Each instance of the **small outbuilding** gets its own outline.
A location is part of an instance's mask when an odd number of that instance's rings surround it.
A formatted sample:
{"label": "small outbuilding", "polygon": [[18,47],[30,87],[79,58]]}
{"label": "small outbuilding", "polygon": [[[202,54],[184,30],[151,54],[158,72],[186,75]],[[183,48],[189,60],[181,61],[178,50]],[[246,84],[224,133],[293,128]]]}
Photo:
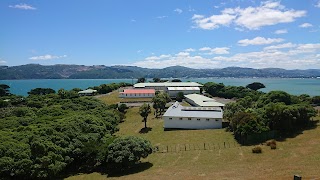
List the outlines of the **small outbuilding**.
{"label": "small outbuilding", "polygon": [[211,98],[198,94],[187,94],[189,95],[185,95],[185,101],[194,106],[199,107],[219,107],[223,109],[223,108],[225,105],[225,104],[218,102],[215,99]]}
{"label": "small outbuilding", "polygon": [[86,89],[88,90],[80,91],[78,92],[79,96],[92,96],[96,94],[97,92],[97,90],[90,89]]}
{"label": "small outbuilding", "polygon": [[222,124],[223,112],[221,108],[219,107],[186,107],[179,104],[179,102],[175,102],[172,106],[168,108],[168,109],[163,116],[164,122],[164,128],[167,129],[217,129],[222,128]]}
{"label": "small outbuilding", "polygon": [[119,97],[124,98],[151,98],[155,96],[155,89],[124,89],[124,91],[119,93]]}

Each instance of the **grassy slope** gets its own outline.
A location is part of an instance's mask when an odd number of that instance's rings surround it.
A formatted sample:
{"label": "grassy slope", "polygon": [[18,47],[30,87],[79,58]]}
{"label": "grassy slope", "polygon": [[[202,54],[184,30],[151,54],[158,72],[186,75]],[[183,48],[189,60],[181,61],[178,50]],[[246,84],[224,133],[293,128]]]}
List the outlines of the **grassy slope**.
{"label": "grassy slope", "polygon": [[[137,173],[121,176],[121,179],[219,179],[292,179],[294,174],[299,174],[305,179],[320,177],[320,140],[319,136],[320,132],[320,127],[310,130],[306,130],[301,134],[293,138],[289,138],[281,142],[277,142],[277,150],[271,150],[266,146],[262,146],[263,154],[251,154],[252,147],[237,146],[232,148],[221,149],[203,150],[186,151],[166,153],[154,153],[141,162],[149,162],[154,165],[150,168]],[[153,129],[145,134],[138,133],[143,126],[142,119],[137,112],[139,108],[129,108],[126,121],[120,125],[120,130],[116,135],[134,135],[144,137],[150,140],[154,145],[195,144],[204,142],[209,143],[234,142],[232,135],[224,130],[202,130],[180,131],[163,131],[162,127],[164,122],[160,119],[155,119],[152,114],[148,119],[148,126]],[[98,173],[82,175],[67,178],[70,179],[106,179],[107,177]],[[108,177],[108,179],[115,179],[115,177]]]}

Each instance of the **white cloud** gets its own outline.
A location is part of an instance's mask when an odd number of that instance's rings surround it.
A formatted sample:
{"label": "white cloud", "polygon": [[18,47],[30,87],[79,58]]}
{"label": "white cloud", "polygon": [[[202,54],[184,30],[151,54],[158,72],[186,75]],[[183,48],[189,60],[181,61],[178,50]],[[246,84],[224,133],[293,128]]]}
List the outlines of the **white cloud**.
{"label": "white cloud", "polygon": [[178,52],[180,53],[176,54],[176,56],[183,57],[189,56],[191,54],[187,52]]}
{"label": "white cloud", "polygon": [[260,6],[255,7],[239,8],[241,7],[233,8],[227,8],[221,11],[221,14],[211,16],[207,17],[200,15],[195,14],[192,18],[196,28],[206,29],[209,30],[218,28],[221,26],[228,26],[232,23],[238,26],[246,28],[250,30],[257,30],[264,26],[268,26],[275,25],[281,23],[289,23],[294,21],[298,18],[302,17],[306,15],[306,11],[290,9],[286,9],[280,2],[271,1],[261,2]]}
{"label": "white cloud", "polygon": [[196,24],[196,28],[199,28],[209,30],[218,28],[221,26],[228,26],[232,21],[235,17],[234,15],[224,14],[218,15],[214,15],[210,17],[206,18],[205,19],[203,15],[199,15],[195,14],[192,18],[193,22]]}
{"label": "white cloud", "polygon": [[6,64],[8,62],[5,61],[0,59],[0,64]]}
{"label": "white cloud", "polygon": [[286,44],[282,44],[271,46],[265,47],[264,50],[272,50],[279,49],[292,48],[298,46],[296,44],[288,43],[284,43]]}
{"label": "white cloud", "polygon": [[320,8],[320,0],[319,0],[315,6],[316,7]]}
{"label": "white cloud", "polygon": [[135,19],[131,19],[131,22],[136,22],[136,20]]}
{"label": "white cloud", "polygon": [[173,11],[176,12],[179,14],[180,14],[184,11],[181,9],[177,8]]}
{"label": "white cloud", "polygon": [[304,23],[300,25],[299,26],[299,27],[304,28],[314,27],[313,26],[313,25],[309,23]]}
{"label": "white cloud", "polygon": [[160,19],[168,18],[168,16],[159,16],[155,18]]}
{"label": "white cloud", "polygon": [[68,56],[66,55],[58,56],[52,55],[46,54],[48,55],[39,56],[35,56],[28,58],[31,60],[49,60],[56,59],[65,58]]}
{"label": "white cloud", "polygon": [[36,10],[36,8],[30,5],[23,3],[19,3],[21,4],[11,5],[8,7],[13,8],[27,10]]}
{"label": "white cloud", "polygon": [[[279,67],[287,69],[296,69],[297,67],[300,69],[316,68],[320,68],[320,43],[316,44],[300,44],[286,43],[267,47],[260,51],[255,51],[243,53],[221,55],[211,54],[204,57],[200,55],[191,55],[183,51],[172,55],[167,55],[153,56],[153,58],[148,57],[133,64],[137,66],[151,68],[161,68],[178,65],[187,67],[196,68],[218,68],[234,66],[243,67],[260,68]],[[199,49],[199,51],[206,52],[211,52],[212,50],[217,48],[204,47]]]}
{"label": "white cloud", "polygon": [[278,34],[284,34],[288,33],[288,30],[286,29],[281,29],[277,30],[273,33]]}
{"label": "white cloud", "polygon": [[185,56],[181,56],[181,52],[173,56],[171,56],[167,58],[155,60],[146,60],[148,59],[143,60],[133,63],[134,67],[135,66],[150,68],[162,68],[172,66],[178,66],[176,65],[183,66],[193,68],[216,68],[220,67],[220,62],[212,60],[208,58],[205,58],[201,56],[191,56],[186,54],[182,54]]}
{"label": "white cloud", "polygon": [[206,47],[202,47],[204,48],[200,48],[199,51],[208,51],[208,52],[204,54],[210,55],[215,54],[227,54],[231,53],[229,51],[230,48],[226,47],[218,47],[214,48]]}
{"label": "white cloud", "polygon": [[268,38],[260,37],[256,37],[256,38],[249,40],[251,39],[247,39],[239,40],[238,43],[240,46],[257,45],[264,45],[268,44],[277,43],[284,41],[284,39],[278,38]]}
{"label": "white cloud", "polygon": [[188,49],[183,50],[186,52],[194,52],[196,50],[192,48],[188,48]]}

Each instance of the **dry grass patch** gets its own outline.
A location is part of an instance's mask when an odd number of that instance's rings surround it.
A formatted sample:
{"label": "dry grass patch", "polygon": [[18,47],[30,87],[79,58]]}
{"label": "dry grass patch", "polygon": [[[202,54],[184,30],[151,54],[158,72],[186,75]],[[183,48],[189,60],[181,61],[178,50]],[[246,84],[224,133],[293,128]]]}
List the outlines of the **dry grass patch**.
{"label": "dry grass patch", "polygon": [[[139,179],[234,179],[293,179],[293,175],[298,174],[304,179],[314,179],[320,177],[320,172],[319,168],[320,160],[320,126],[314,129],[306,130],[301,134],[293,138],[288,138],[283,141],[277,141],[277,150],[272,150],[267,146],[261,146],[263,153],[258,155],[252,153],[253,146],[239,146],[231,148],[225,148],[206,150],[200,150],[184,151],[165,153],[153,153],[141,162],[149,162],[154,165],[146,170],[132,174],[121,176],[121,179],[126,179],[130,180]],[[153,112],[149,115],[147,125],[152,130],[147,133],[138,133],[144,126],[142,118],[138,113],[138,107],[128,109],[126,121],[120,124],[120,131],[115,134],[121,136],[131,135],[143,137],[151,141],[153,145],[193,144],[206,142],[211,143],[235,142],[231,133],[227,132],[223,129],[213,130],[187,130],[163,131],[163,120],[154,117]],[[108,177],[94,173],[93,174],[74,176],[69,179],[118,179],[115,177]]]}

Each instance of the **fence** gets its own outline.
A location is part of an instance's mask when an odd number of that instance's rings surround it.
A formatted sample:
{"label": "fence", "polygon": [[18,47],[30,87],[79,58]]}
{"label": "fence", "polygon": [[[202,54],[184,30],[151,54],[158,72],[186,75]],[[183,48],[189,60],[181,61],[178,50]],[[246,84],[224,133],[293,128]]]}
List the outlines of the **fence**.
{"label": "fence", "polygon": [[155,147],[155,152],[160,153],[164,153],[177,152],[186,151],[205,150],[214,150],[230,148],[240,147],[238,143],[234,142],[224,142],[220,143],[205,143],[187,144],[183,144],[165,145],[160,145]]}

